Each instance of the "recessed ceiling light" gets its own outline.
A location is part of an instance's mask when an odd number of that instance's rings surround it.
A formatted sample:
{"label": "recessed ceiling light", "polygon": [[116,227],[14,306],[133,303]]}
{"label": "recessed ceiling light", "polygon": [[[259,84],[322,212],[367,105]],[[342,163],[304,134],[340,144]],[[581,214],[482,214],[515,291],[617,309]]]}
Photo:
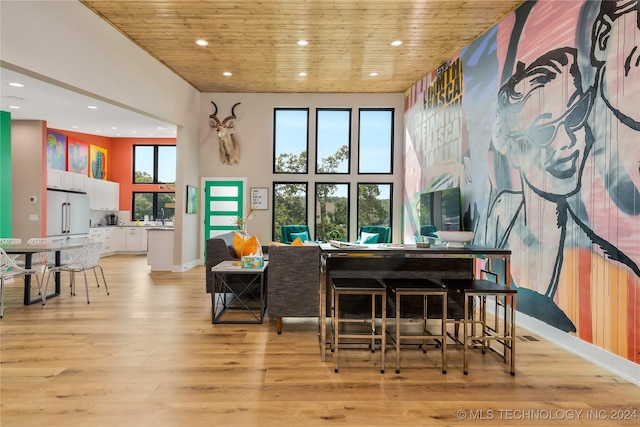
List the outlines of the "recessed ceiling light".
{"label": "recessed ceiling light", "polygon": [[399,46],[403,44],[404,43],[400,40],[396,40],[391,42],[391,46]]}
{"label": "recessed ceiling light", "polygon": [[137,131],[133,131],[130,133],[135,134],[137,133]]}
{"label": "recessed ceiling light", "polygon": [[376,72],[372,72],[368,75],[373,77],[378,76],[378,73]]}
{"label": "recessed ceiling light", "polygon": [[300,72],[298,75],[298,76],[303,77],[307,76],[307,73],[305,72]]}
{"label": "recessed ceiling light", "polygon": [[98,109],[98,107],[93,105],[90,105],[86,108],[91,109]]}
{"label": "recessed ceiling light", "polygon": [[111,127],[112,130],[117,130],[118,128],[114,126],[115,127]]}
{"label": "recessed ceiling light", "polygon": [[200,46],[207,46],[208,44],[208,42],[206,40],[202,39],[197,39],[195,43]]}
{"label": "recessed ceiling light", "polygon": [[13,109],[19,109],[22,107],[14,105],[9,105],[8,108]]}
{"label": "recessed ceiling light", "polygon": [[77,129],[79,127],[76,125],[72,125],[73,130],[74,129]]}
{"label": "recessed ceiling light", "polygon": [[8,83],[10,85],[8,86],[19,87],[24,87],[24,85],[20,83],[16,82],[12,82]]}
{"label": "recessed ceiling light", "polygon": [[308,45],[308,41],[306,40],[300,40],[296,43],[301,46],[306,46]]}
{"label": "recessed ceiling light", "polygon": [[228,71],[226,71],[222,73],[223,75],[228,77],[233,75],[232,74],[232,73]]}

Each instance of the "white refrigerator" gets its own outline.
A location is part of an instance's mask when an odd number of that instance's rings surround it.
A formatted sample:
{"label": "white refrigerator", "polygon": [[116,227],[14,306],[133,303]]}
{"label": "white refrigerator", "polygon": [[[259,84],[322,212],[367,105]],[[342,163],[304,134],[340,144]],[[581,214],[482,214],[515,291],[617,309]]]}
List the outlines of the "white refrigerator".
{"label": "white refrigerator", "polygon": [[51,190],[47,190],[47,236],[55,238],[66,237],[70,238],[83,237],[88,237],[90,225],[90,213],[89,196],[86,194]]}

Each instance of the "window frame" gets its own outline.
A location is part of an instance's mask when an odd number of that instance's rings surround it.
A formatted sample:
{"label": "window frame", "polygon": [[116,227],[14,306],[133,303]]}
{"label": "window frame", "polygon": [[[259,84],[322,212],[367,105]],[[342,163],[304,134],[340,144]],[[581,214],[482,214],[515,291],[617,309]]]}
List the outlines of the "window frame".
{"label": "window frame", "polygon": [[[394,142],[395,126],[395,108],[391,107],[363,108],[358,108],[358,156],[357,160],[358,164],[357,168],[358,170],[358,175],[393,175],[394,171],[394,148],[395,140]],[[361,162],[363,158],[362,153],[362,116],[362,112],[373,112],[376,111],[388,111],[390,114],[390,120],[389,163],[389,172],[365,172],[361,171]]]}
{"label": "window frame", "polygon": [[318,214],[319,216],[318,207],[318,185],[346,185],[346,197],[347,201],[346,218],[346,241],[349,241],[350,230],[351,206],[351,182],[333,182],[315,181],[314,186],[314,239],[317,240],[319,239],[318,232]]}
{"label": "window frame", "polygon": [[[273,157],[272,166],[273,174],[286,174],[301,175],[309,173],[309,127],[310,107],[274,107],[273,120],[273,143],[272,147],[273,151]],[[304,171],[300,172],[290,171],[280,171],[276,170],[278,153],[277,150],[278,146],[277,135],[277,115],[278,111],[302,111],[306,112],[306,138],[305,153],[306,151],[305,167]]]}
{"label": "window frame", "polygon": [[[132,147],[132,184],[136,185],[145,184],[175,184],[175,180],[172,182],[159,181],[158,176],[159,168],[158,164],[159,156],[159,152],[160,148],[165,147],[173,147],[176,152],[177,157],[177,148],[176,144],[134,144]],[[153,174],[151,182],[136,182],[136,151],[137,147],[153,147]],[[175,170],[173,174],[177,176],[177,168],[174,163]]]}
{"label": "window frame", "polygon": [[279,227],[276,227],[276,211],[278,198],[276,198],[276,192],[277,186],[282,185],[303,185],[305,193],[304,208],[304,223],[302,224],[308,225],[309,203],[309,181],[274,181],[272,187],[272,241],[280,241],[280,232]]}
{"label": "window frame", "polygon": [[[317,107],[315,110],[316,114],[315,115],[316,120],[315,125],[315,173],[319,175],[350,175],[351,171],[351,155],[353,120],[352,108],[348,107],[336,108]],[[320,113],[325,112],[348,112],[348,122],[347,145],[348,156],[346,160],[347,168],[346,172],[325,172],[319,171],[319,164],[320,160],[318,151],[319,149],[319,144],[318,139],[320,118],[319,117]]]}
{"label": "window frame", "polygon": [[[175,205],[175,191],[132,191],[131,196],[131,220],[134,221],[138,220],[142,220],[145,218],[135,218],[136,208],[135,201],[136,203],[136,194],[152,194],[152,211],[154,214],[153,219],[158,219],[157,215],[159,211],[158,203],[158,199],[159,195],[169,194],[173,194],[174,203]],[[174,212],[173,216],[175,217],[176,214],[174,206]],[[165,218],[163,219],[168,219],[165,212]]]}
{"label": "window frame", "polygon": [[[385,185],[389,187],[389,203],[388,207],[389,217],[389,222],[388,226],[393,230],[393,182],[356,182],[356,229],[359,231],[362,226],[369,225],[382,225],[380,224],[360,224],[360,190],[361,186],[368,185],[374,185],[378,186]],[[393,233],[391,231],[391,238],[393,237]]]}

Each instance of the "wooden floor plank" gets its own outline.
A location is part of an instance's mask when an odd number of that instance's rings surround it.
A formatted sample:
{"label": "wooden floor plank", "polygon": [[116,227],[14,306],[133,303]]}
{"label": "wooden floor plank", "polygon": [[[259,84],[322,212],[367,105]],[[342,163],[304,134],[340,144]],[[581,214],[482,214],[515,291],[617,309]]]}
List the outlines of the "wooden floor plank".
{"label": "wooden floor plank", "polygon": [[[211,325],[211,298],[205,293],[203,265],[183,273],[150,273],[144,256],[115,256],[101,259],[108,280],[110,295],[90,281],[91,303],[87,305],[82,285],[74,298],[63,285],[63,295],[48,300],[46,305],[23,306],[21,283],[8,284],[5,296],[5,316],[0,322],[0,426],[192,426],[215,425],[244,426],[384,426],[393,425],[466,426],[639,425],[640,388],[522,329],[517,334],[535,339],[518,339],[516,376],[509,376],[508,367],[496,355],[473,352],[469,360],[469,375],[463,375],[461,348],[449,346],[447,375],[440,373],[438,349],[429,348],[427,355],[414,348],[402,349],[402,372],[395,374],[395,350],[388,349],[386,372],[381,375],[379,354],[363,349],[341,349],[340,373],[335,373],[330,351],[327,363],[320,360],[316,322],[312,319],[285,319],[283,335],[276,335],[274,322],[269,319],[262,325]],[[611,416],[629,410],[627,419],[613,420]]]}

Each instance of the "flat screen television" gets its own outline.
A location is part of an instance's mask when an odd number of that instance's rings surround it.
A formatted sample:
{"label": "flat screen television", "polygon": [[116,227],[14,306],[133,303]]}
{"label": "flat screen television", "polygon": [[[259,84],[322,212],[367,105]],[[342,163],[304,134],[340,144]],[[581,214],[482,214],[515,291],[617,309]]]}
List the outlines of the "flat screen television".
{"label": "flat screen television", "polygon": [[420,199],[420,215],[421,235],[428,235],[437,231],[462,231],[462,217],[461,196],[459,187],[455,187],[447,189],[422,193]]}

